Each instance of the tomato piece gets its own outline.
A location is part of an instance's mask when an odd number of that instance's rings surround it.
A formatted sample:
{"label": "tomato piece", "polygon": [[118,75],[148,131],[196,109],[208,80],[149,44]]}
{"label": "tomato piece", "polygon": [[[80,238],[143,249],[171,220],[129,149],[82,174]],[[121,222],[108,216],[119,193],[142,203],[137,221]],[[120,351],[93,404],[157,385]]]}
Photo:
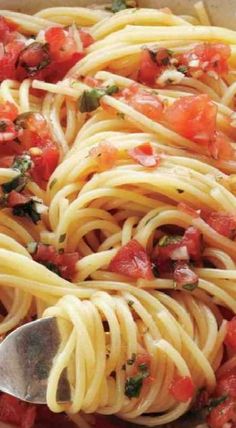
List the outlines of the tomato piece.
{"label": "tomato piece", "polygon": [[194,392],[194,385],[191,378],[187,376],[183,377],[177,376],[173,381],[170,386],[169,391],[170,393],[177,401],[182,402],[186,402],[191,399],[193,398]]}
{"label": "tomato piece", "polygon": [[190,206],[184,202],[180,202],[177,207],[177,209],[194,218],[198,218],[200,216],[199,212],[194,209]]}
{"label": "tomato piece", "polygon": [[17,28],[17,25],[10,21],[5,18],[6,17],[0,16],[0,42],[4,43],[4,44],[8,41],[9,33],[13,31]]}
{"label": "tomato piece", "polygon": [[8,101],[5,102],[0,104],[0,120],[4,119],[8,119],[12,121],[14,121],[16,118],[18,114],[18,110],[16,106],[12,103]]}
{"label": "tomato piece", "polygon": [[208,148],[211,156],[215,159],[229,160],[234,158],[234,151],[230,141],[228,137],[220,131],[216,131],[214,138],[209,142],[209,144]]}
{"label": "tomato piece", "polygon": [[150,143],[144,143],[134,148],[129,150],[128,153],[135,161],[142,165],[146,167],[151,167],[158,166],[160,162],[160,157],[158,157]]}
{"label": "tomato piece", "polygon": [[178,262],[177,262],[175,267],[173,277],[179,287],[185,287],[191,291],[196,287],[197,287],[198,281],[198,275],[193,271],[192,271],[187,263],[180,261]]}
{"label": "tomato piece", "polygon": [[154,60],[152,55],[148,49],[144,49],[143,51],[142,49],[141,55],[140,66],[138,74],[138,81],[149,86],[153,86],[159,73],[159,69],[157,65]]}
{"label": "tomato piece", "polygon": [[234,238],[236,234],[236,215],[223,212],[219,212],[213,211],[211,213],[204,215],[204,219],[209,225],[211,227],[215,230],[220,234],[230,239],[234,239]]}
{"label": "tomato piece", "polygon": [[176,132],[193,141],[200,144],[207,144],[214,138],[216,129],[216,123],[217,107],[211,100],[207,94],[200,94],[202,95],[185,96],[177,100],[165,110],[165,123]]}
{"label": "tomato piece", "polygon": [[0,398],[0,421],[3,422],[16,425],[22,428],[33,428],[36,416],[36,406],[28,404],[22,402],[16,398],[4,393]]}
{"label": "tomato piece", "polygon": [[34,253],[34,258],[35,260],[45,262],[49,260],[53,262],[54,261],[57,254],[55,248],[51,245],[46,245],[39,243],[37,246],[37,250],[35,254]]}
{"label": "tomato piece", "polygon": [[[225,344],[236,351],[236,315],[233,319],[228,322],[227,329],[227,333],[225,339]],[[235,377],[235,381],[236,383],[236,379]],[[236,393],[236,388],[235,391]]]}
{"label": "tomato piece", "polygon": [[162,117],[163,109],[163,105],[158,96],[149,93],[142,89],[136,84],[132,84],[130,87],[125,89],[115,96],[132,107],[136,110],[145,115],[151,119],[155,121],[159,121]]}
{"label": "tomato piece", "polygon": [[30,198],[25,196],[22,194],[13,190],[9,193],[8,197],[7,202],[8,200],[8,206],[13,208],[14,207],[20,205],[22,205],[28,202]]}
{"label": "tomato piece", "polygon": [[184,236],[181,243],[187,247],[190,258],[197,261],[201,258],[202,248],[202,236],[199,230],[194,227],[190,226],[192,227],[187,228],[184,234]]}
{"label": "tomato piece", "polygon": [[39,184],[43,186],[45,181],[47,182],[52,174],[56,168],[58,164],[60,155],[58,148],[53,144],[48,144],[47,146],[42,149],[42,154],[38,156],[31,155],[32,159],[34,163],[34,166],[31,172],[31,174],[34,180]]}
{"label": "tomato piece", "polygon": [[115,164],[118,158],[118,150],[112,145],[108,143],[100,143],[99,145],[92,148],[89,153],[91,157],[95,159],[99,167],[99,171],[104,171],[112,168]]}
{"label": "tomato piece", "polygon": [[208,423],[210,428],[223,428],[225,424],[232,422],[236,422],[236,406],[235,399],[231,398],[228,398],[228,399],[214,408],[213,408],[208,417],[207,420]]}
{"label": "tomato piece", "polygon": [[79,33],[80,37],[84,48],[86,48],[90,46],[90,45],[94,43],[94,40],[92,36],[88,32],[81,29],[80,28]]}
{"label": "tomato piece", "polygon": [[152,280],[153,276],[151,267],[151,263],[145,249],[142,246],[137,240],[133,239],[127,244],[120,248],[115,256],[111,261],[109,267],[110,271],[129,276],[135,279],[143,278],[148,280]]}
{"label": "tomato piece", "polygon": [[181,65],[187,66],[190,74],[192,74],[200,70],[205,73],[211,72],[218,73],[216,74],[222,76],[228,73],[229,67],[228,62],[231,54],[231,50],[229,46],[223,43],[200,43],[202,44],[197,44],[194,48],[179,56],[179,61]]}
{"label": "tomato piece", "polygon": [[0,81],[2,81],[6,79],[16,79],[16,64],[19,54],[24,47],[24,43],[20,41],[13,41],[15,42],[8,43],[5,47],[5,53],[0,59]]}
{"label": "tomato piece", "polygon": [[52,27],[45,31],[45,39],[49,44],[50,48],[50,52],[54,60],[59,61],[65,61],[71,58],[71,57],[77,50],[77,46],[75,41],[73,37],[69,35],[67,31],[60,27]]}
{"label": "tomato piece", "polygon": [[40,70],[43,70],[50,64],[51,60],[50,51],[49,53],[48,45],[36,42],[33,42],[28,46],[23,49],[20,53],[18,57],[16,65],[17,69],[16,73],[19,80],[22,80],[27,77],[36,77]]}
{"label": "tomato piece", "polygon": [[10,168],[13,163],[14,159],[14,156],[5,156],[1,158],[0,159],[0,167],[3,168]]}
{"label": "tomato piece", "polygon": [[226,394],[230,396],[231,397],[236,398],[236,367],[235,367],[230,370],[217,379],[216,395],[218,396],[222,396]]}
{"label": "tomato piece", "polygon": [[76,252],[72,253],[64,253],[58,256],[58,260],[60,273],[62,277],[69,280],[73,277],[76,272],[76,264],[77,262],[80,258],[79,254]]}
{"label": "tomato piece", "polygon": [[99,87],[102,83],[103,82],[99,80],[94,78],[95,77],[89,76],[85,76],[84,81],[85,84],[93,88]]}

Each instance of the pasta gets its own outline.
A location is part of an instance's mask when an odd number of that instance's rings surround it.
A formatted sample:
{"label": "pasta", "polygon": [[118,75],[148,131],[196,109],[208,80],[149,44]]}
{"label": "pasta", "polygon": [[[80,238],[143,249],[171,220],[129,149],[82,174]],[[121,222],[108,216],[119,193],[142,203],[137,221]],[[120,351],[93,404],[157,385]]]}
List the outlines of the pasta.
{"label": "pasta", "polygon": [[[124,1],[114,1],[111,10],[65,7],[44,9],[33,16],[1,10],[0,36],[3,52],[0,61],[0,174],[1,196],[0,227],[0,281],[1,315],[0,332],[3,337],[23,322],[42,317],[56,316],[61,334],[61,344],[50,373],[47,389],[47,405],[53,413],[65,412],[81,428],[87,428],[95,423],[89,415],[116,415],[123,420],[150,427],[172,423],[191,410],[205,417],[210,428],[234,428],[236,421],[235,397],[236,361],[236,255],[235,251],[236,209],[236,124],[235,107],[236,33],[228,29],[211,26],[202,2],[196,4],[196,18],[175,15],[168,9],[138,9]],[[57,389],[63,369],[67,369],[72,395],[71,403],[57,403]],[[20,424],[21,419],[10,421]]]}

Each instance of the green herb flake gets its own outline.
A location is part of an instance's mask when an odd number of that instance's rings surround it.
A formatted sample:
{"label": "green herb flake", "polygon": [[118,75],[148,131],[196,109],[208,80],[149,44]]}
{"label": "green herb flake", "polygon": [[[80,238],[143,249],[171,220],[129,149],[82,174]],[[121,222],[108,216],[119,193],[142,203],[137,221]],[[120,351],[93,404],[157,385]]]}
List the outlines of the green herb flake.
{"label": "green herb flake", "polygon": [[66,237],[66,233],[65,233],[61,235],[60,235],[59,239],[59,243],[63,243],[65,241]]}
{"label": "green herb flake", "polygon": [[165,235],[159,240],[158,245],[161,247],[165,247],[172,244],[176,244],[180,242],[182,240],[182,236],[176,235]]}
{"label": "green herb flake", "polygon": [[111,11],[114,13],[116,13],[122,10],[124,10],[128,8],[128,6],[126,0],[113,0],[112,2]]}
{"label": "green herb flake", "polygon": [[180,194],[184,193],[184,190],[177,188],[177,192]]}
{"label": "green herb flake", "polygon": [[183,65],[184,66],[179,66],[177,69],[177,71],[181,72],[182,74],[186,75],[188,71],[188,67]]}
{"label": "green herb flake", "polygon": [[102,88],[98,89],[94,88],[90,90],[85,90],[81,96],[78,101],[78,107],[80,112],[82,113],[91,112],[97,109],[100,105],[100,99],[105,95],[112,95],[117,92],[118,92],[119,88],[115,85],[112,85],[105,88]]}
{"label": "green herb flake", "polygon": [[133,306],[135,302],[133,300],[129,300],[128,302],[128,306],[131,307]]}
{"label": "green herb flake", "polygon": [[21,217],[26,217],[32,220],[33,223],[36,224],[40,221],[41,217],[37,210],[37,203],[35,200],[31,199],[30,200],[23,204],[16,205],[12,210],[13,214],[13,215]]}
{"label": "green herb flake", "polygon": [[228,397],[228,396],[229,395],[226,394],[222,395],[222,396],[210,399],[209,403],[207,407],[208,412],[210,412],[216,407],[224,402],[225,402]]}
{"label": "green herb flake", "polygon": [[195,290],[198,286],[198,282],[194,282],[196,283],[192,283],[183,285],[183,289],[188,291],[192,291],[191,292]]}
{"label": "green herb flake", "polygon": [[122,112],[117,112],[117,117],[121,118],[121,119],[125,120],[125,114]]}
{"label": "green herb flake", "polygon": [[150,375],[148,367],[146,364],[141,364],[139,367],[139,373],[135,376],[131,377],[126,380],[125,387],[125,395],[129,398],[135,398],[139,397],[143,384],[144,379],[148,377]]}
{"label": "green herb flake", "polygon": [[50,262],[44,261],[46,262],[39,262],[42,264],[48,269],[59,276],[61,276],[60,271],[58,266],[51,262]]}
{"label": "green herb flake", "polygon": [[27,183],[27,178],[25,175],[27,171],[31,168],[32,163],[29,155],[23,155],[21,156],[17,156],[14,161],[11,167],[13,169],[17,171],[19,171],[19,175],[18,175],[10,181],[3,184],[2,187],[2,191],[5,193],[9,193],[13,190],[15,190],[19,192],[24,189],[24,188]]}

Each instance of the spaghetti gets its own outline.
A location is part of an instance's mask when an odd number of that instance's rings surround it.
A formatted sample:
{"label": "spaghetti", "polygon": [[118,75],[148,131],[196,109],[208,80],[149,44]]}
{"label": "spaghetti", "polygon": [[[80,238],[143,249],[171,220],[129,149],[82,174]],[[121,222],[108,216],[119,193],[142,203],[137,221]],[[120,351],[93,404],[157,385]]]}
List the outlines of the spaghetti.
{"label": "spaghetti", "polygon": [[[196,5],[197,18],[175,15],[168,9],[158,10],[129,8],[119,11],[100,10],[68,7],[46,9],[33,16],[7,11],[1,11],[0,35],[3,46],[0,97],[0,140],[1,148],[0,171],[1,196],[0,227],[0,294],[2,309],[0,332],[4,335],[32,317],[56,316],[61,332],[61,345],[48,380],[47,403],[52,412],[66,412],[78,426],[88,428],[87,414],[117,415],[122,419],[146,426],[158,426],[173,422],[192,408],[205,413],[210,428],[234,428],[236,421],[235,397],[236,359],[236,266],[235,244],[236,216],[235,94],[236,36],[234,31],[210,26],[209,19],[201,2]],[[72,390],[72,403],[59,404],[56,399],[58,382],[65,367]]]}

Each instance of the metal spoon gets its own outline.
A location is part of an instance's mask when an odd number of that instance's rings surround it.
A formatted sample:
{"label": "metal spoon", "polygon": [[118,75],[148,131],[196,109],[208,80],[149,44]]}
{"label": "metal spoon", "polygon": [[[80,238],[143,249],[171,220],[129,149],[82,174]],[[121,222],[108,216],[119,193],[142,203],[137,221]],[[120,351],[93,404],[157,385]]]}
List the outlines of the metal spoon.
{"label": "metal spoon", "polygon": [[[56,320],[55,318],[45,318],[23,325],[7,336],[0,346],[0,390],[10,394],[22,400],[33,403],[42,404],[46,404],[46,396],[47,382],[54,358],[57,353],[60,343],[60,335]],[[66,402],[70,401],[70,388],[65,371],[62,375],[58,386],[57,397],[58,402]]]}

